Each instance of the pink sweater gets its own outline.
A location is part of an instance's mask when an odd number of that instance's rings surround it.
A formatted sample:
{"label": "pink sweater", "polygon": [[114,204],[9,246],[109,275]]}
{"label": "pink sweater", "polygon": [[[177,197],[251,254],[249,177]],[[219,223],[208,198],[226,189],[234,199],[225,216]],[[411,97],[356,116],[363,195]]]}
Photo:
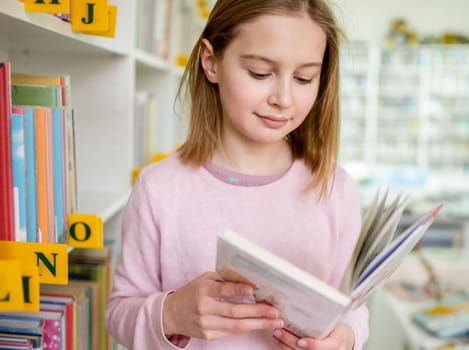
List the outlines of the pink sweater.
{"label": "pink sweater", "polygon": [[[334,188],[328,199],[317,203],[315,192],[302,192],[312,176],[301,160],[296,160],[286,174],[278,180],[266,185],[249,187],[231,185],[216,178],[203,167],[197,169],[181,164],[176,155],[143,169],[131,195],[124,214],[122,238],[122,255],[114,276],[114,288],[107,305],[106,324],[111,335],[129,349],[143,350],[164,349],[180,349],[164,337],[162,325],[162,306],[168,292],[178,288],[205,272],[215,270],[216,235],[228,227],[247,236],[254,241],[334,286],[338,286],[358,236],[360,225],[360,208],[357,190],[349,176],[341,169],[337,169]],[[191,338],[185,349],[261,350],[278,348],[272,337],[272,331],[261,331],[210,341]],[[346,316],[345,321],[354,329],[356,340],[355,350],[361,350],[368,335],[368,311],[365,305]]]}

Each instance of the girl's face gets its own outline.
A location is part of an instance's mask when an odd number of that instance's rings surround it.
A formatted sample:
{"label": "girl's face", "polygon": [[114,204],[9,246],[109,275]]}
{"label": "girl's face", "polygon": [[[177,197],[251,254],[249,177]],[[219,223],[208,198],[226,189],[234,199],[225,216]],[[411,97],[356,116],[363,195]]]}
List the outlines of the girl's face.
{"label": "girl's face", "polygon": [[240,25],[238,34],[226,49],[221,58],[215,58],[210,44],[207,40],[203,41],[201,60],[207,79],[211,82],[218,84],[223,113],[223,140],[229,139],[246,144],[268,144],[280,142],[303,122],[314,103],[318,92],[321,68],[326,45],[326,36],[322,29],[307,16],[279,15],[269,15],[260,17],[253,21]]}

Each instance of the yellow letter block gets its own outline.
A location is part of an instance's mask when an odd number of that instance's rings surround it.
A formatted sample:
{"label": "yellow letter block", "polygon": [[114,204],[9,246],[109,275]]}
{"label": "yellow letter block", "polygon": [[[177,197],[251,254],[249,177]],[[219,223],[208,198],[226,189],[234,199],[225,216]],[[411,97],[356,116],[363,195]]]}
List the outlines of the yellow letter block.
{"label": "yellow letter block", "polygon": [[108,18],[109,26],[107,31],[83,31],[83,33],[88,34],[96,35],[98,36],[111,37],[111,38],[115,37],[116,27],[117,17],[117,13],[118,9],[117,6],[109,5],[108,8]]}
{"label": "yellow letter block", "polygon": [[20,311],[24,309],[23,292],[21,274],[21,266],[19,260],[0,260],[0,311]]}
{"label": "yellow letter block", "polygon": [[27,12],[36,12],[57,13],[66,14],[70,13],[70,0],[22,0],[24,3],[24,10]]}
{"label": "yellow letter block", "polygon": [[108,8],[109,8],[107,0],[73,0],[71,6],[71,19],[72,29],[75,31],[82,31],[86,32],[99,31],[106,32],[109,28],[109,21]]}
{"label": "yellow letter block", "polygon": [[91,214],[69,214],[69,232],[68,239],[69,245],[75,248],[94,248],[98,249],[103,247],[103,226],[101,217]]}
{"label": "yellow letter block", "polygon": [[68,246],[64,244],[41,243],[6,241],[0,241],[0,259],[11,259],[20,260],[25,265],[37,266],[39,270],[39,283],[60,284],[68,284]]}
{"label": "yellow letter block", "polygon": [[39,268],[36,266],[21,264],[21,270],[23,291],[24,311],[30,311],[35,312],[39,311],[40,301],[39,272]]}

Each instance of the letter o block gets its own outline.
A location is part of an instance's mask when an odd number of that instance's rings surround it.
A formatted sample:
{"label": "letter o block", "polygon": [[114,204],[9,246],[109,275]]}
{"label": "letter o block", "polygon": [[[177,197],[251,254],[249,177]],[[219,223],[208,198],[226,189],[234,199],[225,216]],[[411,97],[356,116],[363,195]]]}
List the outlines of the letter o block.
{"label": "letter o block", "polygon": [[96,215],[88,214],[69,214],[69,227],[68,242],[69,246],[76,248],[94,248],[98,249],[103,247],[103,228],[102,219]]}

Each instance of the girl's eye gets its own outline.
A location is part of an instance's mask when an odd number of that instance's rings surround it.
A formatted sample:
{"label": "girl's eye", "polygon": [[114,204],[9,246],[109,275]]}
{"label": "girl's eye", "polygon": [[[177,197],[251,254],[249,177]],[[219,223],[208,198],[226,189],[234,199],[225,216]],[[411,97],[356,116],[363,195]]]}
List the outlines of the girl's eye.
{"label": "girl's eye", "polygon": [[256,79],[261,80],[265,79],[270,76],[270,73],[265,74],[261,73],[257,73],[252,71],[249,71],[250,76],[251,76]]}
{"label": "girl's eye", "polygon": [[312,79],[307,79],[299,77],[295,77],[296,80],[301,84],[309,84],[314,80]]}

